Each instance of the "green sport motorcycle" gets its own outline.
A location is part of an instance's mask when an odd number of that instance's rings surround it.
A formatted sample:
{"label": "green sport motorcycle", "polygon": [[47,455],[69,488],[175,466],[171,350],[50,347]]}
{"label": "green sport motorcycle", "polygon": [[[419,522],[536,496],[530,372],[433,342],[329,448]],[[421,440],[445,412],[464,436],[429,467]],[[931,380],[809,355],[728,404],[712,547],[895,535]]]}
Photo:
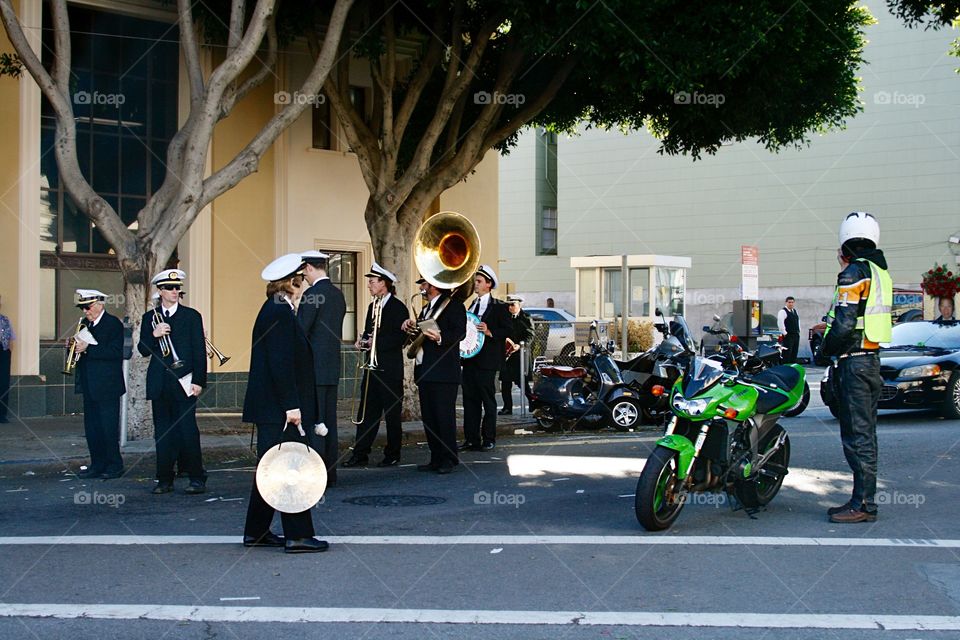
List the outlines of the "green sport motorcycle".
{"label": "green sport motorcycle", "polygon": [[725,353],[707,358],[691,355],[682,377],[677,380],[671,392],[670,405],[673,415],[640,475],[635,496],[636,518],[649,531],[666,530],[676,520],[690,494],[725,492],[731,504],[754,510],[769,503],[778,492],[788,471],[790,444],[788,435],[776,420],[801,401],[805,386],[805,371],[798,365],[776,366],[751,375],[737,369],[736,344]]}

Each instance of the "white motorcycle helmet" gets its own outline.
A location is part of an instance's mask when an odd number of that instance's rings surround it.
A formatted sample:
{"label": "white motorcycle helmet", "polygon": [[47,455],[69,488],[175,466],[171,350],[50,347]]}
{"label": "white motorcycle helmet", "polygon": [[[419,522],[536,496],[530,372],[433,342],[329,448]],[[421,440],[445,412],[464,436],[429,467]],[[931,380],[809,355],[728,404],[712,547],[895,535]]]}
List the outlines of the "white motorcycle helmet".
{"label": "white motorcycle helmet", "polygon": [[841,247],[848,241],[854,239],[865,239],[873,242],[874,246],[879,246],[880,230],[878,222],[872,214],[865,212],[856,211],[847,215],[840,226],[839,233],[839,243]]}

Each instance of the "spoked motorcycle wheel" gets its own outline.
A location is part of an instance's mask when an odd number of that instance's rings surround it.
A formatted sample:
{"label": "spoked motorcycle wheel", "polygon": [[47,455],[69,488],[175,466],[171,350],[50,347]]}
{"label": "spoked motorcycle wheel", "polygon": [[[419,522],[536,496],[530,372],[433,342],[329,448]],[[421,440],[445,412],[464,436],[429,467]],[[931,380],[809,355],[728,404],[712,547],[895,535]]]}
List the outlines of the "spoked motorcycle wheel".
{"label": "spoked motorcycle wheel", "polygon": [[635,497],[635,511],[638,522],[648,531],[660,531],[669,528],[679,515],[684,503],[681,497],[682,482],[677,475],[678,463],[676,451],[658,445],[647,461],[638,481]]}
{"label": "spoked motorcycle wheel", "polygon": [[[790,444],[789,437],[785,436],[784,442],[776,452],[771,456],[760,470],[749,479],[739,479],[735,484],[735,495],[745,508],[754,508],[764,506],[770,502],[779,491],[788,470],[790,454]],[[767,453],[776,443],[784,429],[778,425],[768,433],[758,447],[760,455]]]}
{"label": "spoked motorcycle wheel", "polygon": [[808,406],[810,398],[810,390],[809,385],[805,380],[803,394],[801,399],[794,407],[783,413],[784,417],[794,417],[800,415],[805,409]]}

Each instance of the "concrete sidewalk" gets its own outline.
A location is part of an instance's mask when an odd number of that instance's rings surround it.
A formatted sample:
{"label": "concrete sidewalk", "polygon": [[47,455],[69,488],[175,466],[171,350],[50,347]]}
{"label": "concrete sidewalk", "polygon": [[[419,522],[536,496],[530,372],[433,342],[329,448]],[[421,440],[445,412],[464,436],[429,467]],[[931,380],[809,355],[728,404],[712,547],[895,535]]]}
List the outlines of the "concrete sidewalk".
{"label": "concrete sidewalk", "polygon": [[[75,469],[89,460],[83,425],[83,415],[75,415],[21,419],[11,416],[11,423],[0,425],[0,471],[21,466],[40,467],[57,466]],[[205,459],[215,459],[240,456],[254,458],[250,448],[252,425],[242,423],[240,414],[197,413]],[[533,430],[536,425],[532,415],[520,416],[515,408],[514,415],[498,416],[498,435],[512,435],[518,429]],[[153,438],[127,442],[121,451],[126,459],[132,457],[152,464],[155,448]],[[338,432],[341,455],[354,443],[356,429],[352,422],[348,406],[338,412]],[[426,441],[422,421],[403,422],[403,445],[409,445]],[[382,423],[374,450],[375,459],[386,440],[386,427]],[[462,438],[462,409],[458,407],[458,440]]]}

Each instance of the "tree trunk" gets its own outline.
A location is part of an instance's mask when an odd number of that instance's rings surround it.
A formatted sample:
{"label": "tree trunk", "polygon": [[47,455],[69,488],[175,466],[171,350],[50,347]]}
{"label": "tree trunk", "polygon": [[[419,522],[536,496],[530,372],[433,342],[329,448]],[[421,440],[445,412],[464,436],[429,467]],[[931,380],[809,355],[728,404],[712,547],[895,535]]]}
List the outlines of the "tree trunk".
{"label": "tree trunk", "polygon": [[147,292],[148,284],[132,282],[125,279],[124,289],[125,303],[125,313],[133,328],[133,355],[129,363],[128,376],[126,381],[127,397],[127,440],[137,440],[153,437],[153,422],[150,402],[146,398],[146,373],[150,358],[142,357],[137,350],[141,320],[147,305]]}

